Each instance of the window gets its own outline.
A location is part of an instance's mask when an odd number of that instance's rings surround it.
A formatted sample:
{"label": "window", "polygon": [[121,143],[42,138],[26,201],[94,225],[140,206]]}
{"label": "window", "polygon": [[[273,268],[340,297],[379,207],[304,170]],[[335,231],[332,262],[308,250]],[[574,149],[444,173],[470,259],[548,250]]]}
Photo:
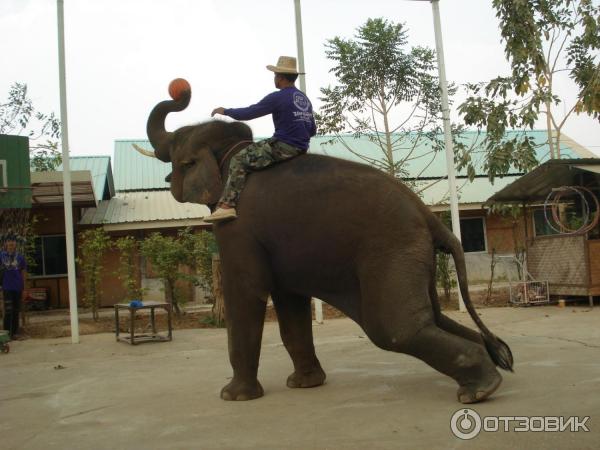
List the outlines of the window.
{"label": "window", "polygon": [[[546,220],[544,209],[537,209],[533,211],[533,213],[535,236],[546,236],[558,234],[557,231],[553,230]],[[552,216],[551,211],[547,211],[550,219]],[[553,227],[557,228],[557,225],[553,223]]]}
{"label": "window", "polygon": [[480,217],[475,218],[468,218],[460,219],[461,237],[463,248],[465,252],[482,252],[486,251],[485,226],[484,218]]}
{"label": "window", "polygon": [[65,275],[67,272],[66,243],[64,234],[54,236],[44,236],[36,238],[35,243],[35,266],[31,270],[32,275],[37,276],[46,276]]}
{"label": "window", "polygon": [[6,160],[0,160],[0,192],[5,192],[8,186],[7,171],[7,164]]}

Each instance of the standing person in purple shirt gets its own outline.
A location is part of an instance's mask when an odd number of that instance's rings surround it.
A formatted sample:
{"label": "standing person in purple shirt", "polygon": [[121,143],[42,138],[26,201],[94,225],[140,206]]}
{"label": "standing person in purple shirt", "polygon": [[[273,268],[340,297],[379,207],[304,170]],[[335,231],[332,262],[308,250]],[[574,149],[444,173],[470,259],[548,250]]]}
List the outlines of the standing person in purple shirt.
{"label": "standing person in purple shirt", "polygon": [[275,87],[279,90],[266,96],[258,103],[245,108],[226,108],[220,107],[213,110],[211,116],[218,114],[225,115],[237,120],[249,120],[272,114],[275,130],[273,137],[250,145],[232,157],[229,169],[229,176],[216,211],[210,216],[203,219],[207,222],[215,222],[237,218],[235,208],[247,176],[251,172],[262,169],[305,153],[309,147],[310,138],[316,134],[316,127],[311,102],[304,93],[296,88],[294,83],[299,74],[296,67],[296,58],[281,55],[276,66],[268,65],[267,69],[275,73],[274,78]]}
{"label": "standing person in purple shirt", "polygon": [[0,251],[0,273],[2,273],[2,283],[4,307],[4,313],[3,328],[9,332],[12,339],[18,334],[19,328],[19,316],[21,308],[21,302],[23,295],[25,280],[26,260],[16,249],[16,240],[10,236],[5,242],[5,251]]}

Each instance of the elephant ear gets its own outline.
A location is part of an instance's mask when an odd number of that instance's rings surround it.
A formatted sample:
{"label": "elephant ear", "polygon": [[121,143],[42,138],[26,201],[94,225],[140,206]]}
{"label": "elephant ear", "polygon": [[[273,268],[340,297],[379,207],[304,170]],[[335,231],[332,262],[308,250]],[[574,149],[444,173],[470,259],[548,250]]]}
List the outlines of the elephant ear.
{"label": "elephant ear", "polygon": [[202,151],[200,156],[197,161],[198,169],[199,184],[201,185],[201,203],[208,205],[215,205],[218,201],[223,191],[224,187],[219,167],[215,157],[210,151]]}

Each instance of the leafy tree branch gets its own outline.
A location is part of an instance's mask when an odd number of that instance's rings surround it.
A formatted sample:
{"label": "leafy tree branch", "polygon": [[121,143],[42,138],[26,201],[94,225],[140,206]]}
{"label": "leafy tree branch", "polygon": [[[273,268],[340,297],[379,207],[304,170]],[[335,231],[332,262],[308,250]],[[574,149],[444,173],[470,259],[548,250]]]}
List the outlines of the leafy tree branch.
{"label": "leafy tree branch", "polygon": [[[505,174],[512,166],[526,172],[538,164],[535,154],[535,149],[545,144],[550,148],[550,158],[561,158],[560,142],[562,130],[569,117],[574,113],[584,113],[600,120],[600,7],[589,0],[492,0],[500,24],[501,38],[505,46],[505,54],[511,68],[511,75],[497,77],[487,82],[465,85],[469,96],[458,109],[466,124],[487,130],[483,145],[488,155],[483,166],[491,178]],[[575,86],[577,95],[573,103],[563,106],[566,112],[562,118],[557,116],[558,106],[569,101],[556,94],[557,76],[567,75]],[[546,142],[536,144],[527,134],[544,115],[547,134]],[[459,166],[468,167],[471,163],[464,158],[467,153],[463,151]],[[505,132],[510,129],[523,131],[507,139]]]}
{"label": "leafy tree branch", "polygon": [[58,150],[58,141],[60,137],[60,120],[52,113],[48,114],[40,112],[35,108],[31,99],[28,95],[27,85],[23,83],[13,83],[9,89],[7,100],[0,103],[0,133],[7,134],[26,135],[30,140],[30,161],[32,169],[38,171],[54,170],[61,164],[61,154]]}

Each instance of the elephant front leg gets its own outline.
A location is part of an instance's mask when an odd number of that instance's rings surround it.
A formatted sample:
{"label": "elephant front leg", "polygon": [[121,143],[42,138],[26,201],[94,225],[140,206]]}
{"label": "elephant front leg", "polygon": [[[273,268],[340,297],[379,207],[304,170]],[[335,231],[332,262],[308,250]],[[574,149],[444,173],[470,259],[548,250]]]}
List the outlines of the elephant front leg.
{"label": "elephant front leg", "polygon": [[237,292],[228,292],[225,288],[225,312],[227,325],[229,354],[230,360],[233,370],[233,379],[221,390],[221,399],[226,400],[235,400],[239,401],[256,399],[264,395],[263,389],[257,378],[266,304],[266,295],[250,295]]}
{"label": "elephant front leg", "polygon": [[281,337],[284,344],[294,364],[294,372],[287,378],[287,386],[291,388],[306,388],[319,386],[324,383],[326,376],[315,354],[312,331],[311,298],[282,292],[274,292],[272,296],[274,305],[277,313]]}

